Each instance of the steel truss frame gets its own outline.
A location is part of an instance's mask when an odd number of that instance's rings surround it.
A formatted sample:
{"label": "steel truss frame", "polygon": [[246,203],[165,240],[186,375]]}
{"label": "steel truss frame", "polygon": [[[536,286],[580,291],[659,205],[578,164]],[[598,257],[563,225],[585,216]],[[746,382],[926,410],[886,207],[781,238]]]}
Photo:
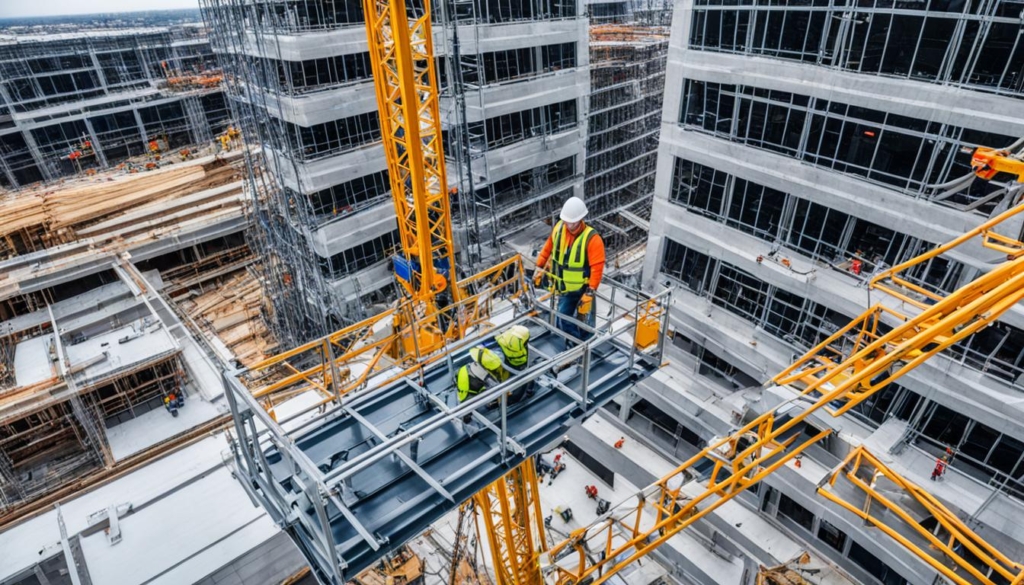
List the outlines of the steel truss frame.
{"label": "steel truss frame", "polygon": [[[418,263],[417,277],[401,281],[411,296],[424,301],[434,300],[434,294],[449,290],[455,302],[459,300],[458,291],[450,286],[449,280],[454,280],[455,266],[448,187],[445,167],[431,25],[431,4],[429,0],[408,3],[403,0],[364,0],[370,59],[394,203],[405,260]],[[435,262],[450,273],[446,279]],[[410,19],[409,8],[417,11]]]}
{"label": "steel truss frame", "polygon": [[[860,445],[819,484],[817,493],[877,528],[922,559],[951,582],[957,585],[991,584],[1005,580],[1014,585],[1024,584],[1024,564],[1011,560],[972,530],[952,512],[922,488],[900,476]],[[933,530],[926,529],[914,516],[935,518],[937,525]],[[969,554],[981,561],[983,572],[968,559]],[[858,506],[850,502],[848,496],[854,494],[863,500]],[[951,560],[955,567],[948,566]]]}

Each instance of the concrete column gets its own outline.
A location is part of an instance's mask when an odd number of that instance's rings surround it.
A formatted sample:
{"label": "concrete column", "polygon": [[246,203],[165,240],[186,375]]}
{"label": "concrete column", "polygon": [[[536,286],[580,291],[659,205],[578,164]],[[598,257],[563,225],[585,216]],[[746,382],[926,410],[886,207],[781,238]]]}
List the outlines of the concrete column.
{"label": "concrete column", "polygon": [[149,141],[149,137],[142,119],[138,108],[134,108],[133,113],[139,129],[143,144],[145,149]]}
{"label": "concrete column", "polygon": [[638,401],[638,396],[636,392],[632,390],[629,390],[622,394],[623,398],[619,412],[618,417],[622,422],[626,422],[631,412],[633,405]]}
{"label": "concrete column", "polygon": [[94,151],[98,161],[99,161],[102,168],[108,168],[109,164],[107,158],[106,158],[92,124],[89,118],[84,118],[83,120],[87,130]]}
{"label": "concrete column", "polygon": [[21,186],[20,185],[13,174],[7,162],[4,158],[0,157],[0,169],[7,178],[13,188],[17,188]]}
{"label": "concrete column", "polygon": [[102,67],[94,50],[95,49],[90,48],[89,53],[92,62],[101,85],[106,93],[109,93],[108,83],[103,72]]}

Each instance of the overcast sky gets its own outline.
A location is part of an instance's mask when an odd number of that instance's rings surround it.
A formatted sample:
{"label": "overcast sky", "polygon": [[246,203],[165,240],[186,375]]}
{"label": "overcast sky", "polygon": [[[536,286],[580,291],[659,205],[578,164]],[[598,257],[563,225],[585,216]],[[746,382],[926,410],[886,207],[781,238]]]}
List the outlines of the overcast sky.
{"label": "overcast sky", "polygon": [[88,14],[92,13],[189,8],[198,8],[198,0],[147,0],[143,2],[136,0],[0,0],[0,17],[50,16],[72,14]]}

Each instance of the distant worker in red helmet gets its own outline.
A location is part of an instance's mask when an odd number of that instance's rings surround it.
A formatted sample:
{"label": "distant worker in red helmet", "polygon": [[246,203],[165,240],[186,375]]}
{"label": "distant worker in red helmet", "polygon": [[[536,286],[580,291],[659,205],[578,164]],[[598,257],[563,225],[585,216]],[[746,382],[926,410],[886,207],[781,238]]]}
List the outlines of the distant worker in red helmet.
{"label": "distant worker in red helmet", "polygon": [[[558,313],[570,317],[574,317],[590,325],[594,325],[593,295],[600,285],[606,260],[605,248],[601,236],[590,226],[583,222],[588,212],[585,203],[577,197],[570,197],[562,207],[559,220],[555,225],[537,259],[534,282],[539,286],[545,276],[549,277],[554,291],[559,294]],[[590,336],[582,333],[577,325],[566,320],[558,319],[558,328],[574,338],[583,339]]]}

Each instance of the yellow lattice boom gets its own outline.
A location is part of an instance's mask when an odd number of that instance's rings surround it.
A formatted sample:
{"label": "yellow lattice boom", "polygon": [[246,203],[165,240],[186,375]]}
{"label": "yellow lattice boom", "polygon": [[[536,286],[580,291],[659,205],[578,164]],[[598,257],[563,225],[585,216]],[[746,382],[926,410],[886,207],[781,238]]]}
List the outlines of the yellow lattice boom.
{"label": "yellow lattice boom", "polygon": [[437,295],[442,306],[459,301],[459,291],[451,286],[455,266],[448,190],[444,159],[431,26],[430,0],[407,2],[403,0],[364,0],[370,59],[376,92],[383,141],[404,258],[409,267],[408,278],[398,275],[408,293],[416,299],[432,303]]}

